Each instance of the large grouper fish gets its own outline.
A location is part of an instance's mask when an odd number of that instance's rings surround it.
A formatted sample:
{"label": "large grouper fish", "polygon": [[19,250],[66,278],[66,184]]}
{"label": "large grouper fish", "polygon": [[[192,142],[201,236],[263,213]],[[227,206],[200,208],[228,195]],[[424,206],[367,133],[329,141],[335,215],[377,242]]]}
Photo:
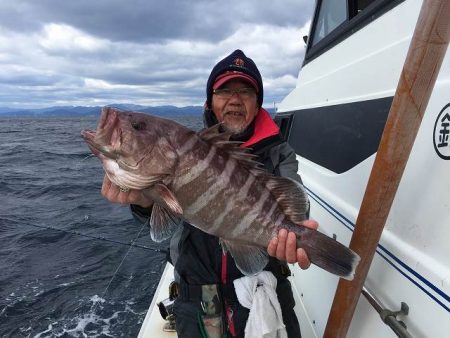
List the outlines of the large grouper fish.
{"label": "large grouper fish", "polygon": [[84,130],[82,135],[92,151],[100,160],[109,179],[123,190],[136,189],[154,201],[150,220],[152,240],[161,241],[169,237],[176,226],[180,226],[182,219],[205,232],[219,237],[224,250],[228,250],[233,257],[238,268],[246,275],[254,274],[262,270],[268,262],[267,248],[270,241],[283,228],[294,232],[297,237],[297,246],[304,249],[312,263],[338,276],[351,280],[360,257],[352,250],[318,231],[302,226],[309,206],[308,198],[302,185],[288,178],[274,176],[265,172],[254,156],[238,142],[229,141],[230,133],[220,131],[220,124],[197,133],[173,121],[141,113],[121,111],[113,108],[104,107],[96,131]]}

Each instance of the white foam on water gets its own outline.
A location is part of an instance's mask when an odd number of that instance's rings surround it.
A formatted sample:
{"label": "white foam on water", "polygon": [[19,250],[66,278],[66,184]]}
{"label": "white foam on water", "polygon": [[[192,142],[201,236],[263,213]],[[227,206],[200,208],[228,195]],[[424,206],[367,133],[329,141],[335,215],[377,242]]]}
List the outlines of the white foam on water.
{"label": "white foam on water", "polygon": [[34,338],[40,338],[42,335],[47,333],[51,333],[53,329],[53,325],[58,323],[56,322],[49,324],[47,330],[44,331],[34,336]]}
{"label": "white foam on water", "polygon": [[93,295],[87,301],[91,303],[87,313],[82,314],[76,317],[66,318],[53,322],[43,331],[34,336],[34,338],[61,337],[90,337],[94,338],[99,337],[114,337],[116,336],[113,331],[114,327],[122,325],[125,320],[123,319],[123,315],[130,313],[134,315],[143,315],[143,313],[139,313],[135,311],[131,307],[135,302],[131,300],[125,302],[121,304],[114,304],[117,305],[122,305],[120,310],[115,311],[108,316],[103,317],[100,315],[95,313],[94,310],[102,310],[104,306],[108,306],[112,304],[106,304],[106,300],[98,295]]}
{"label": "white foam on water", "polygon": [[[93,313],[89,313],[74,319],[78,322],[75,328],[71,329],[64,328],[62,333],[56,336],[60,337],[67,334],[70,336],[77,337],[81,334],[85,337],[95,337],[104,336],[113,337],[109,330],[110,326],[109,324],[110,318],[105,319]],[[90,324],[95,324],[96,327],[100,325],[100,328],[96,328],[95,332],[91,332],[93,331],[86,328]],[[112,316],[113,317],[115,316],[115,312]],[[98,331],[101,327],[101,332]]]}
{"label": "white foam on water", "polygon": [[90,300],[91,301],[93,302],[93,306],[94,305],[99,302],[100,303],[104,303],[106,300],[103,298],[97,295],[95,295],[91,297]]}

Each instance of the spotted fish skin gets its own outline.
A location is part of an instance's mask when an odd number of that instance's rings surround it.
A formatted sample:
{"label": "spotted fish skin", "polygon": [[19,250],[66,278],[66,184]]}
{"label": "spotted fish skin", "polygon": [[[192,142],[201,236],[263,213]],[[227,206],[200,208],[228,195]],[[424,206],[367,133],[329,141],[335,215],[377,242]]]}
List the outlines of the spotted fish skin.
{"label": "spotted fish skin", "polygon": [[182,219],[205,232],[219,237],[224,248],[230,251],[239,269],[245,274],[253,274],[262,270],[268,261],[266,249],[271,239],[283,228],[296,233],[298,247],[304,248],[312,262],[330,272],[351,280],[359,259],[358,255],[343,245],[319,232],[302,226],[309,207],[308,197],[302,185],[288,178],[272,176],[264,171],[247,149],[241,148],[239,143],[229,141],[230,134],[219,132],[219,125],[197,133],[170,120],[135,112],[124,112],[111,108],[103,108],[96,131],[83,131],[82,135],[93,152],[101,160],[106,173],[112,182],[125,189],[129,188],[142,190],[145,195],[155,201],[150,219],[152,238],[159,241],[167,238]]}

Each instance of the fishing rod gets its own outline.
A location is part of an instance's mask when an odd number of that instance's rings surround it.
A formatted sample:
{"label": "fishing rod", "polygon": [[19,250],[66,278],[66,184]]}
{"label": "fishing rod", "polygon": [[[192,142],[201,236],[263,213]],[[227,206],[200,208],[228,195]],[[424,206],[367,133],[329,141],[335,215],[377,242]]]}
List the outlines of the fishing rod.
{"label": "fishing rod", "polygon": [[[104,298],[109,288],[119,271],[123,263],[127,257],[130,251],[131,251],[132,245],[139,237],[145,226],[145,222],[141,228],[139,232],[133,240],[129,246],[129,247],[126,253],[117,267],[108,284],[102,294],[101,299],[105,299]],[[95,312],[98,307],[100,303],[100,301],[95,304],[93,310],[92,308],[92,313],[96,313]]]}
{"label": "fishing rod", "polygon": [[[50,226],[41,225],[33,224],[26,224],[38,228],[57,231],[70,234],[88,238],[98,240],[109,242],[126,246],[139,248],[155,252],[159,252],[164,254],[168,254],[168,250],[148,247],[148,246],[137,244],[134,242],[138,239],[136,238],[129,242],[124,242],[112,239],[107,238],[102,236],[98,236],[81,233],[77,231],[71,230],[62,229]],[[143,228],[142,228],[138,235],[142,232]]]}
{"label": "fishing rod", "polygon": [[[122,245],[129,247],[126,253],[117,267],[108,284],[102,294],[101,298],[103,298],[106,294],[122,265],[133,247],[139,248],[155,252],[164,253],[167,257],[168,253],[168,250],[153,248],[135,243],[138,239],[144,228],[146,224],[144,223],[141,228],[139,232],[132,241],[128,243],[107,238],[102,236],[98,236],[90,235],[78,232],[78,231],[62,229],[51,226],[47,226],[34,224],[26,224],[34,227],[42,229],[53,230],[74,235],[88,238],[98,240],[109,242]],[[101,302],[97,302],[92,310],[93,314],[96,311],[100,303]]]}

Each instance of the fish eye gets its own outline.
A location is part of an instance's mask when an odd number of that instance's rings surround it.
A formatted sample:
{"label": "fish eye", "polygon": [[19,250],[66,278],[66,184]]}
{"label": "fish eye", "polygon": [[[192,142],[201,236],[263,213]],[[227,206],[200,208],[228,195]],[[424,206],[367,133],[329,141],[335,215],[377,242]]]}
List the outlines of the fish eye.
{"label": "fish eye", "polygon": [[144,130],[146,127],[146,126],[145,122],[141,121],[134,121],[136,122],[132,122],[131,124],[134,129],[140,131],[140,130]]}

